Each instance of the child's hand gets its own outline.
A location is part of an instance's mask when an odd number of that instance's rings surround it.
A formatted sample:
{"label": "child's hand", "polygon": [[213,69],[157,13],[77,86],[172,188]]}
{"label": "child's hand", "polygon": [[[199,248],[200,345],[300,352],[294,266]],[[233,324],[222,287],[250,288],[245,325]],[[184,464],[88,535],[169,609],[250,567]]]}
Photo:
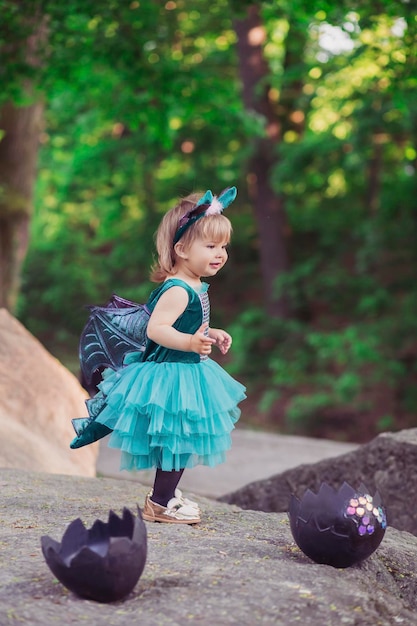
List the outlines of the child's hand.
{"label": "child's hand", "polygon": [[215,343],[220,350],[223,355],[227,353],[231,346],[232,342],[232,337],[225,331],[220,329],[216,329],[210,328],[209,335],[213,340],[214,338]]}
{"label": "child's hand", "polygon": [[197,330],[195,334],[190,336],[190,351],[195,352],[201,355],[210,355],[212,348],[212,344],[216,343],[216,340],[204,334],[204,331],[207,329],[208,325],[207,323],[203,323],[199,329]]}

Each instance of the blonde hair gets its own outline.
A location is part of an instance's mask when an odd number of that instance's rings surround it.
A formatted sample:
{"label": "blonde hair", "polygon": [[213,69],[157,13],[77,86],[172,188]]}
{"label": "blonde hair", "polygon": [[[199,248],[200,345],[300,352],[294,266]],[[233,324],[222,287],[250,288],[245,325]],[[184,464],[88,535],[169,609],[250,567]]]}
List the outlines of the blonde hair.
{"label": "blonde hair", "polygon": [[[202,193],[193,193],[184,198],[172,209],[165,214],[156,233],[156,247],[158,255],[157,262],[152,266],[150,278],[153,282],[162,282],[169,276],[175,275],[177,255],[174,249],[174,238],[179,226],[179,221],[187,212],[191,210],[202,196]],[[202,217],[193,223],[185,232],[180,240],[186,250],[197,238],[208,239],[216,243],[222,241],[229,242],[232,234],[232,226],[229,219],[221,214],[215,214]]]}

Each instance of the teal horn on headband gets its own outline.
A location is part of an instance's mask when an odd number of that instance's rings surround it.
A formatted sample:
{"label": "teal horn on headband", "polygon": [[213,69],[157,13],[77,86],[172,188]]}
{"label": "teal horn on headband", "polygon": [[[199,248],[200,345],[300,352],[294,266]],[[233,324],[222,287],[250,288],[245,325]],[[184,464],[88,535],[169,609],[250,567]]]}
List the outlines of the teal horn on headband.
{"label": "teal horn on headband", "polygon": [[237,195],[237,189],[233,186],[223,190],[218,197],[213,195],[211,190],[207,190],[191,210],[186,213],[179,221],[179,226],[174,237],[173,245],[175,245],[180,239],[189,227],[195,223],[199,219],[204,216],[219,214],[233,202]]}

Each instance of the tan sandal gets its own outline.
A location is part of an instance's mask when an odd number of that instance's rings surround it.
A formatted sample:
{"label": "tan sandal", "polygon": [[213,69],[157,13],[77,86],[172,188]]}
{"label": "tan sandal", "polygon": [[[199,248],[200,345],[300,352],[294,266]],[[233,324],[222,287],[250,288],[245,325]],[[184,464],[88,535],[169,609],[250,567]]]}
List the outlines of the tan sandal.
{"label": "tan sandal", "polygon": [[152,491],[146,496],[145,505],[142,514],[143,519],[150,522],[172,523],[183,524],[196,524],[201,522],[199,511],[195,508],[183,502],[178,498],[174,497],[168,502],[167,507],[165,507],[154,502],[150,498]]}

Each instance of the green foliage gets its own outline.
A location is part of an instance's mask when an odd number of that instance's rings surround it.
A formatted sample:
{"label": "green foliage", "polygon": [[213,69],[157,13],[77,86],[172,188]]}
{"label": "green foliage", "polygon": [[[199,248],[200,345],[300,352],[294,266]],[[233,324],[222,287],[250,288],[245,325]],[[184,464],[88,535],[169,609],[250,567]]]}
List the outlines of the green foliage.
{"label": "green foliage", "polygon": [[[400,329],[393,328],[388,315],[381,319],[369,319],[352,323],[340,328],[313,328],[310,324],[292,321],[280,322],[267,317],[260,310],[248,310],[239,317],[232,329],[234,340],[234,350],[237,356],[234,366],[241,376],[251,381],[252,392],[261,390],[259,411],[274,414],[274,407],[285,402],[285,421],[282,425],[289,432],[317,434],[326,429],[337,437],[360,438],[361,426],[357,419],[370,414],[377,409],[387,411],[388,407],[378,405],[378,390],[382,388],[396,397],[393,408],[398,416],[414,409],[416,397],[414,391],[417,371],[414,355],[408,355],[409,337],[414,336],[417,330],[417,322],[409,316]],[[393,416],[383,415],[376,418],[375,428],[379,429],[393,425]],[[337,415],[350,415],[350,423],[343,421],[340,428],[337,424]],[[403,384],[407,379],[414,384]]]}
{"label": "green foliage", "polygon": [[98,15],[95,3],[74,3],[70,12],[59,3],[50,2],[43,6],[49,13],[49,45],[55,54],[46,67],[40,70],[48,101],[36,193],[36,209],[32,227],[32,243],[26,262],[19,312],[22,321],[49,344],[51,329],[60,327],[72,335],[78,333],[85,318],[82,304],[105,301],[113,291],[137,300],[145,299],[151,287],[147,278],[154,250],[153,235],[162,214],[179,197],[197,189],[219,189],[237,181],[245,154],[243,139],[255,126],[250,117],[246,120],[237,91],[233,50],[234,36],[229,18],[221,13],[226,3],[218,2],[207,15],[196,7],[188,11],[170,11],[156,4],[145,11],[136,11],[138,3],[109,5]]}
{"label": "green foliage", "polygon": [[[52,350],[59,341],[73,348],[85,318],[84,304],[104,302],[113,291],[142,302],[151,288],[147,276],[153,253],[153,234],[162,214],[180,196],[197,189],[219,189],[232,183],[239,187],[238,203],[229,209],[235,232],[229,274],[220,277],[216,300],[224,303],[214,316],[228,324],[233,308],[239,311],[231,328],[234,340],[230,371],[245,381],[276,425],[290,431],[355,437],[365,423],[372,423],[368,432],[412,423],[417,409],[416,285],[417,223],[415,210],[417,146],[416,20],[410,3],[381,0],[377,10],[360,2],[275,2],[258,2],[266,28],[265,54],[271,73],[265,77],[281,134],[271,181],[286,205],[291,271],[276,280],[277,293],[284,294],[290,305],[290,320],[265,317],[258,259],[259,242],[252,214],[246,174],[254,137],[265,136],[265,119],[243,109],[235,43],[234,20],[244,17],[251,3],[196,0],[159,3],[38,0],[29,3],[1,0],[0,46],[3,54],[0,76],[4,88],[0,97],[23,102],[42,93],[45,104],[45,125],[40,153],[30,248],[24,273],[19,316]],[[39,33],[42,15],[47,21],[47,38],[39,37],[36,64],[24,55],[26,36]],[[283,109],[290,98],[293,118],[281,127]],[[335,33],[333,46],[325,46],[323,33]],[[34,85],[28,93],[21,86]]]}

